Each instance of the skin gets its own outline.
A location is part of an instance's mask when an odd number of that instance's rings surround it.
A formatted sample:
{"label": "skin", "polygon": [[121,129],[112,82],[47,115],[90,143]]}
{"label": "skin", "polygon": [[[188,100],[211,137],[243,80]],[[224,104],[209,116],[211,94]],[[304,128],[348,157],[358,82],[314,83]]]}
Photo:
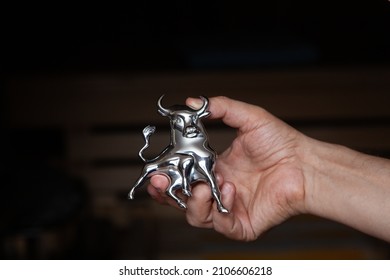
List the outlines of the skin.
{"label": "skin", "polygon": [[[211,113],[210,118],[222,120],[226,125],[237,129],[237,136],[228,149],[218,156],[215,170],[224,205],[230,210],[231,214],[222,214],[217,211],[215,203],[210,194],[209,186],[202,182],[193,188],[193,196],[186,201],[188,208],[185,213],[188,223],[196,227],[211,228],[232,239],[247,241],[255,240],[271,228],[296,215],[303,214],[311,214],[337,221],[376,237],[390,242],[390,160],[384,159],[363,154],[344,147],[315,140],[299,132],[260,107],[224,97],[212,97],[208,108]],[[148,190],[149,194],[157,201],[177,208],[176,203],[164,194],[169,182],[165,176],[152,176]],[[198,109],[202,103],[200,99],[188,98],[185,104]]]}

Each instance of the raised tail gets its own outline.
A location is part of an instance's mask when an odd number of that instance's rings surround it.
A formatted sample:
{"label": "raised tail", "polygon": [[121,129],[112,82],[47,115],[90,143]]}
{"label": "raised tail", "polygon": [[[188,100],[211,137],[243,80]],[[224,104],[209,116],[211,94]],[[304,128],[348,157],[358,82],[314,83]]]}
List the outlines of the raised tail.
{"label": "raised tail", "polygon": [[149,147],[149,139],[151,135],[155,132],[156,128],[157,127],[153,126],[149,125],[150,126],[145,127],[143,131],[143,135],[145,140],[145,144],[141,150],[139,152],[139,156],[145,163],[151,161],[145,158],[144,157],[142,153],[143,153],[143,151]]}

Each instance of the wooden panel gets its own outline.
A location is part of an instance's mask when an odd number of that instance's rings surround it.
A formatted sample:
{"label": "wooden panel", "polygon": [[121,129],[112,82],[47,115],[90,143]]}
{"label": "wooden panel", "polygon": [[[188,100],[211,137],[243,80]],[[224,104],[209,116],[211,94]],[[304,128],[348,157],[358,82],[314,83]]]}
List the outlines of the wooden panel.
{"label": "wooden panel", "polygon": [[[6,118],[12,127],[30,128],[51,127],[62,130],[66,136],[66,163],[71,173],[82,178],[88,187],[91,200],[91,213],[97,217],[107,219],[127,233],[114,237],[118,247],[133,246],[131,231],[136,228],[145,244],[150,242],[149,235],[155,237],[159,246],[153,249],[159,258],[267,258],[299,259],[304,258],[330,258],[334,259],[383,258],[389,254],[381,243],[374,243],[363,234],[320,220],[290,220],[277,227],[256,242],[242,243],[231,241],[212,231],[192,228],[186,223],[183,213],[172,208],[160,206],[147,196],[145,187],[136,191],[137,199],[131,202],[126,200],[126,195],[140,174],[143,164],[138,158],[138,151],[143,146],[142,127],[153,123],[158,129],[146,154],[148,158],[159,153],[168,143],[167,121],[157,113],[156,102],[161,93],[167,93],[164,104],[182,103],[187,96],[197,96],[201,94],[209,96],[224,95],[261,106],[313,138],[344,145],[357,149],[390,154],[390,68],[361,69],[305,69],[297,71],[279,71],[156,73],[89,74],[65,76],[38,76],[29,78],[17,77],[6,85],[8,102]],[[235,131],[223,127],[217,122],[211,122],[208,129],[211,144],[219,153],[229,146],[235,135]],[[134,221],[154,226],[143,230],[137,224],[133,227],[128,227]]]}

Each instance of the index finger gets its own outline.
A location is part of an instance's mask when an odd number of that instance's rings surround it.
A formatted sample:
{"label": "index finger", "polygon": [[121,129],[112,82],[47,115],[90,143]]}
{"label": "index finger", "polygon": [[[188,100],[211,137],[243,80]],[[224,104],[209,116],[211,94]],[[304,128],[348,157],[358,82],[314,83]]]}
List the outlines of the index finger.
{"label": "index finger", "polygon": [[[259,124],[259,120],[265,119],[265,110],[257,106],[253,105],[240,101],[234,100],[224,96],[219,96],[210,98],[209,110],[211,114],[210,117],[212,119],[220,119],[227,125],[234,128],[244,128],[250,125]],[[199,108],[202,104],[201,100],[197,98],[187,98],[186,102],[188,106],[195,108]]]}

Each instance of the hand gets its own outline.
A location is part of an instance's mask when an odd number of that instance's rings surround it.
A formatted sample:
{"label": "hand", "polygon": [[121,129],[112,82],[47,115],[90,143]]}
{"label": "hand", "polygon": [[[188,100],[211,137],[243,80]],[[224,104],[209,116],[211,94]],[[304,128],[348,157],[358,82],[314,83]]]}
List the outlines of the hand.
{"label": "hand", "polygon": [[[230,210],[231,214],[222,214],[218,212],[211,196],[209,186],[204,183],[200,183],[193,187],[193,195],[187,201],[186,219],[192,225],[198,227],[212,228],[230,238],[247,241],[256,239],[267,230],[294,215],[305,212],[305,193],[304,189],[305,181],[303,169],[299,155],[305,136],[259,107],[224,97],[210,98],[210,118],[221,119],[227,125],[237,129],[237,136],[227,150],[218,156],[215,169],[224,205]],[[177,207],[176,203],[164,194],[168,184],[168,179],[160,175],[156,175],[151,178],[151,183],[148,187],[148,192],[156,201]],[[198,108],[202,103],[199,99],[188,98],[186,102],[188,106]]]}

